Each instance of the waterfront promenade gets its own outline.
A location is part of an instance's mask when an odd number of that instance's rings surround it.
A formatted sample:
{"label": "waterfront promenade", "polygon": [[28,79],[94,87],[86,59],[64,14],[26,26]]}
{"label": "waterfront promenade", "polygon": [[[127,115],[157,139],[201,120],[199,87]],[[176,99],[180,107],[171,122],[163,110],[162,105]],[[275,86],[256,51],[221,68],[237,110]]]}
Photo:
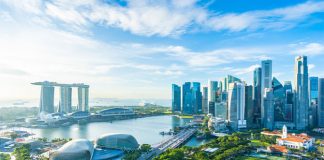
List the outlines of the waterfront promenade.
{"label": "waterfront promenade", "polygon": [[183,130],[174,136],[168,139],[154,145],[152,145],[152,150],[149,152],[141,155],[141,157],[137,160],[149,160],[156,156],[160,155],[168,149],[173,149],[178,147],[189,139],[196,131],[196,129],[187,129]]}

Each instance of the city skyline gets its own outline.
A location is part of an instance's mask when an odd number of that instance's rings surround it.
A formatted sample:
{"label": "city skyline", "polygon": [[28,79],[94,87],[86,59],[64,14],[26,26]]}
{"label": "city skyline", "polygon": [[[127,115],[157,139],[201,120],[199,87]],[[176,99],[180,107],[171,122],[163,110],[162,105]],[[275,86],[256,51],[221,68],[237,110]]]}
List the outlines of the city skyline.
{"label": "city skyline", "polygon": [[[273,60],[273,76],[279,79],[283,84],[283,80],[293,81],[294,71],[294,57],[299,54],[308,56],[309,77],[313,76],[324,77],[324,73],[319,69],[324,68],[320,58],[324,52],[323,31],[324,23],[322,19],[324,8],[324,2],[295,0],[273,4],[269,1],[258,2],[252,1],[256,5],[250,6],[242,1],[236,1],[236,4],[223,3],[219,1],[163,1],[159,2],[137,1],[115,1],[103,4],[98,1],[71,3],[67,1],[34,1],[30,3],[0,0],[0,74],[2,91],[0,95],[0,101],[19,99],[37,99],[39,95],[39,88],[30,86],[29,82],[46,80],[71,83],[81,81],[92,86],[91,91],[91,98],[139,98],[171,99],[171,83],[181,84],[186,81],[199,82],[203,85],[207,85],[207,80],[217,80],[230,74],[252,84],[253,74],[254,69],[261,66],[259,61],[267,59]],[[144,6],[146,10],[140,10],[139,4]],[[296,14],[296,10],[303,11]],[[67,11],[70,15],[64,15]]]}

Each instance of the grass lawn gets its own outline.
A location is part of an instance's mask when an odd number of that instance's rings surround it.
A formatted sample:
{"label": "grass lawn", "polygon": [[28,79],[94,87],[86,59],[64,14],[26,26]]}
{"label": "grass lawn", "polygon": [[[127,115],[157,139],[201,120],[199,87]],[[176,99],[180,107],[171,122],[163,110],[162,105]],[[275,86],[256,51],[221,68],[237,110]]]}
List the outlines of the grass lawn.
{"label": "grass lawn", "polygon": [[251,140],[252,144],[252,145],[256,146],[260,146],[265,147],[270,146],[270,144],[266,142],[262,142],[259,140]]}

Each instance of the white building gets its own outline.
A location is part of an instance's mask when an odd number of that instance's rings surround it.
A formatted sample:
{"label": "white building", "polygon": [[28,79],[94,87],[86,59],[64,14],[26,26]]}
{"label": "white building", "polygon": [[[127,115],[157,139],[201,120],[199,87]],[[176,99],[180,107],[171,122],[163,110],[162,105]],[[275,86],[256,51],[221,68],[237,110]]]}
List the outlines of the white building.
{"label": "white building", "polygon": [[298,149],[303,148],[308,150],[311,146],[312,148],[314,141],[315,143],[315,138],[313,138],[309,136],[305,133],[297,134],[288,134],[287,128],[284,124],[282,131],[282,135],[281,138],[277,138],[277,144],[281,146],[285,146],[288,148]]}
{"label": "white building", "polygon": [[245,88],[244,84],[236,82],[229,84],[228,93],[228,119],[229,123],[233,130],[238,130],[242,128],[246,128],[245,109]]}

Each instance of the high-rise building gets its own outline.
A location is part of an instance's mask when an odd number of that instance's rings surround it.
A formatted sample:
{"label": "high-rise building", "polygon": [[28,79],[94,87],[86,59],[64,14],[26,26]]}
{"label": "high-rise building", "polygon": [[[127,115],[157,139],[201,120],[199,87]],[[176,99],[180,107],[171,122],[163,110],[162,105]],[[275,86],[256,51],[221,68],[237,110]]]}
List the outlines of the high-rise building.
{"label": "high-rise building", "polygon": [[209,80],[208,83],[208,113],[213,115],[214,117],[215,113],[215,108],[216,98],[216,94],[218,87],[218,83],[217,81],[213,81]]}
{"label": "high-rise building", "polygon": [[61,86],[60,89],[60,100],[59,105],[58,112],[63,113],[68,113],[72,112],[72,88],[68,86]]}
{"label": "high-rise building", "polygon": [[225,83],[225,91],[227,91],[229,87],[230,82],[231,83],[238,82],[242,82],[240,79],[231,75],[226,75],[228,76],[224,79]]}
{"label": "high-rise building", "polygon": [[194,82],[192,83],[193,85],[191,90],[192,92],[192,100],[191,98],[192,102],[193,112],[194,114],[201,113],[202,113],[202,93],[200,89],[201,87],[200,88],[200,83],[198,82]]}
{"label": "high-rise building", "polygon": [[232,129],[234,130],[238,130],[242,128],[246,128],[245,109],[245,89],[244,84],[236,82],[232,83],[230,83],[228,89],[228,120]]}
{"label": "high-rise building", "polygon": [[220,118],[224,120],[226,120],[227,116],[227,104],[223,102],[218,102],[220,103],[215,103],[215,117]]}
{"label": "high-rise building", "polygon": [[89,112],[89,106],[88,102],[89,96],[89,87],[88,85],[85,85],[78,87],[78,111],[84,111]]}
{"label": "high-rise building", "polygon": [[261,123],[263,127],[264,125],[264,120],[266,119],[265,114],[265,108],[264,101],[265,89],[268,88],[272,88],[272,60],[265,60],[261,62],[261,67],[262,65],[261,72],[261,105]]}
{"label": "high-rise building", "polygon": [[40,106],[40,112],[50,113],[54,113],[54,87],[49,85],[43,84],[45,85],[42,85],[41,89]]}
{"label": "high-rise building", "polygon": [[255,125],[253,122],[254,111],[253,98],[253,87],[251,85],[247,85],[246,87],[245,85],[245,114],[247,125],[248,128],[252,128],[256,126]]}
{"label": "high-rise building", "polygon": [[181,112],[181,90],[180,86],[176,85],[177,84],[172,84],[172,112]]}
{"label": "high-rise building", "polygon": [[274,110],[275,115],[274,120],[276,121],[280,121],[281,122],[286,120],[284,120],[285,114],[284,116],[285,101],[285,97],[286,95],[284,87],[279,80],[275,77],[273,77],[272,84],[273,92]]}
{"label": "high-rise building", "polygon": [[309,122],[308,124],[309,114],[309,100],[308,79],[308,72],[307,57],[305,56],[297,56],[295,60],[295,68],[294,87],[294,91],[296,94],[296,99],[295,116],[296,129],[299,130],[303,130],[307,129]]}
{"label": "high-rise building", "polygon": [[193,112],[192,102],[191,97],[192,99],[191,86],[191,82],[185,82],[182,87],[182,112],[185,114],[192,114]]}
{"label": "high-rise building", "polygon": [[310,110],[309,117],[309,124],[311,128],[316,127],[317,125],[318,119],[317,121],[317,116],[318,98],[318,92],[319,83],[318,85],[319,80],[318,77],[310,77],[309,79],[310,101],[310,107],[309,112]]}
{"label": "high-rise building", "polygon": [[202,105],[203,113],[208,114],[208,86],[207,88],[206,86],[202,88]]}
{"label": "high-rise building", "polygon": [[318,127],[322,127],[323,129],[324,125],[324,78],[320,78],[319,81],[319,86],[318,91],[319,89],[318,96],[318,114],[317,118],[318,122]]}
{"label": "high-rise building", "polygon": [[253,73],[253,102],[254,106],[253,113],[253,123],[255,127],[260,127],[261,119],[261,78],[262,70],[259,66],[257,69],[256,67]]}
{"label": "high-rise building", "polygon": [[294,114],[293,116],[294,110],[293,111],[294,101],[294,94],[291,89],[287,90],[286,89],[285,101],[284,110],[283,108],[284,112],[284,121],[289,122],[293,122],[294,119],[293,118]]}
{"label": "high-rise building", "polygon": [[265,88],[264,101],[264,109],[265,113],[263,122],[263,127],[267,128],[271,130],[273,129],[274,125],[274,100],[273,89],[271,88]]}

